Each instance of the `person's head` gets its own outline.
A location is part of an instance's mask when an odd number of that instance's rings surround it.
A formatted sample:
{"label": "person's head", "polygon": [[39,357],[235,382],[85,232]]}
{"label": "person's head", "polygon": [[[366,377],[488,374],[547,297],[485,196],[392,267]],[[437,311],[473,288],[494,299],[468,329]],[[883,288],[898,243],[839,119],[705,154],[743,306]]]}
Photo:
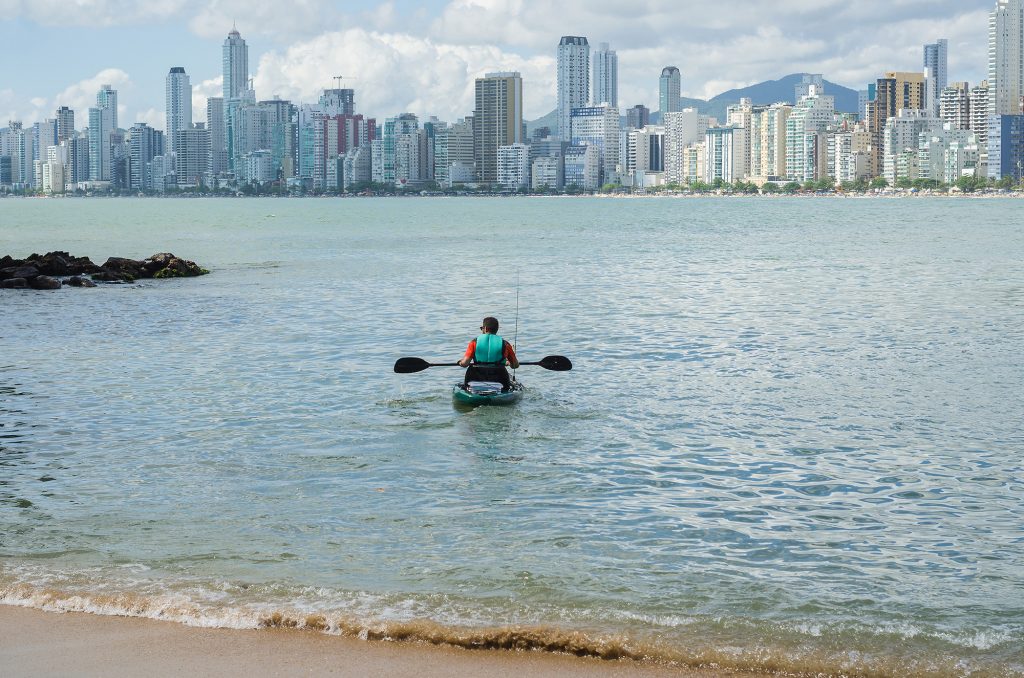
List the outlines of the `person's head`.
{"label": "person's head", "polygon": [[487,334],[497,334],[499,326],[499,323],[497,319],[489,316],[484,318],[480,329]]}

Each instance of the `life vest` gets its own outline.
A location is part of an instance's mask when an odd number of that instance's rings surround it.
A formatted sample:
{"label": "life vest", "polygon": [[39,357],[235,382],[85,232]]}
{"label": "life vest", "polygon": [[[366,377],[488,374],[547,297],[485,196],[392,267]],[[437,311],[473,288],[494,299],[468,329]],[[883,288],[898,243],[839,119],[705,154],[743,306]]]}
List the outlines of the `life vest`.
{"label": "life vest", "polygon": [[499,335],[485,333],[478,336],[476,340],[476,346],[474,356],[474,362],[479,364],[490,365],[505,365],[505,360],[503,354],[504,341]]}

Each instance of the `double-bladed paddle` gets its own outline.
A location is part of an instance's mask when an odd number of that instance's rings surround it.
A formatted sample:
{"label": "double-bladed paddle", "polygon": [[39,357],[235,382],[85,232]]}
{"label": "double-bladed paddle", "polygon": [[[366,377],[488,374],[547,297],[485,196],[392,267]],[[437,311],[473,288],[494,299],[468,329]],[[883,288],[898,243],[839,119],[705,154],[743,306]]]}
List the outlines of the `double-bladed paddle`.
{"label": "double-bladed paddle", "polygon": [[[394,372],[403,374],[419,372],[432,367],[446,367],[459,366],[459,363],[430,363],[420,358],[414,357],[404,357],[397,360],[394,367]],[[547,356],[536,362],[519,362],[520,366],[536,365],[551,371],[568,371],[572,369],[572,363],[567,357],[557,356]]]}

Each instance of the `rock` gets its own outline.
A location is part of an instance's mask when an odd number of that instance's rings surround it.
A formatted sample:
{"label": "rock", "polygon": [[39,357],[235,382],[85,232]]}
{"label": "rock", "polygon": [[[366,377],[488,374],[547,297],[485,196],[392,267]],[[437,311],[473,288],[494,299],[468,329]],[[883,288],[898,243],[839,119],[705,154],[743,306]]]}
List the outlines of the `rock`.
{"label": "rock", "polygon": [[106,282],[123,282],[126,280],[119,274],[108,271],[102,271],[102,272],[94,274],[90,276],[93,281]]}
{"label": "rock", "polygon": [[[130,259],[117,257],[110,257],[101,267],[103,273],[109,273],[117,280],[131,282],[141,277],[149,277],[142,266],[142,262]],[[100,279],[93,276],[93,279]]]}
{"label": "rock", "polygon": [[14,266],[21,263],[17,260],[13,259],[10,255],[4,255],[0,260],[0,269],[2,269]]}
{"label": "rock", "polygon": [[209,271],[198,266],[195,262],[187,260],[181,259],[170,253],[161,253],[150,256],[145,263],[148,265],[156,264],[160,267],[153,274],[153,278],[193,277],[208,274]]}
{"label": "rock", "polygon": [[79,275],[100,272],[100,267],[95,264],[87,257],[74,257],[67,252],[59,251],[54,251],[41,256],[33,255],[31,263],[37,267],[42,274],[54,276]]}
{"label": "rock", "polygon": [[27,288],[27,281],[23,278],[8,278],[0,281],[0,288],[5,289],[23,289]]}
{"label": "rock", "polygon": [[63,286],[60,280],[44,275],[39,275],[28,282],[32,288],[38,290],[50,290],[59,289]]}
{"label": "rock", "polygon": [[0,270],[0,279],[17,278],[31,279],[39,275],[39,270],[33,266],[20,265],[22,266],[18,266],[10,267]]}
{"label": "rock", "polygon": [[96,283],[90,279],[79,275],[70,277],[66,282],[69,286],[78,287],[97,287]]}

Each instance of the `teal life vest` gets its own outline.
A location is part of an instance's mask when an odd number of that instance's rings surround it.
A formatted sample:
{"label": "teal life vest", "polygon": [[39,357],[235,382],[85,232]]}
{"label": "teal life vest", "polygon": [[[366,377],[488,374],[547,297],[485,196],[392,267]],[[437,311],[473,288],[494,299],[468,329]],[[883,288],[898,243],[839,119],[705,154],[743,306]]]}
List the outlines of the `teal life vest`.
{"label": "teal life vest", "polygon": [[492,334],[480,334],[476,340],[476,347],[474,357],[474,362],[480,364],[501,365],[505,364],[503,353],[504,340],[500,336]]}

